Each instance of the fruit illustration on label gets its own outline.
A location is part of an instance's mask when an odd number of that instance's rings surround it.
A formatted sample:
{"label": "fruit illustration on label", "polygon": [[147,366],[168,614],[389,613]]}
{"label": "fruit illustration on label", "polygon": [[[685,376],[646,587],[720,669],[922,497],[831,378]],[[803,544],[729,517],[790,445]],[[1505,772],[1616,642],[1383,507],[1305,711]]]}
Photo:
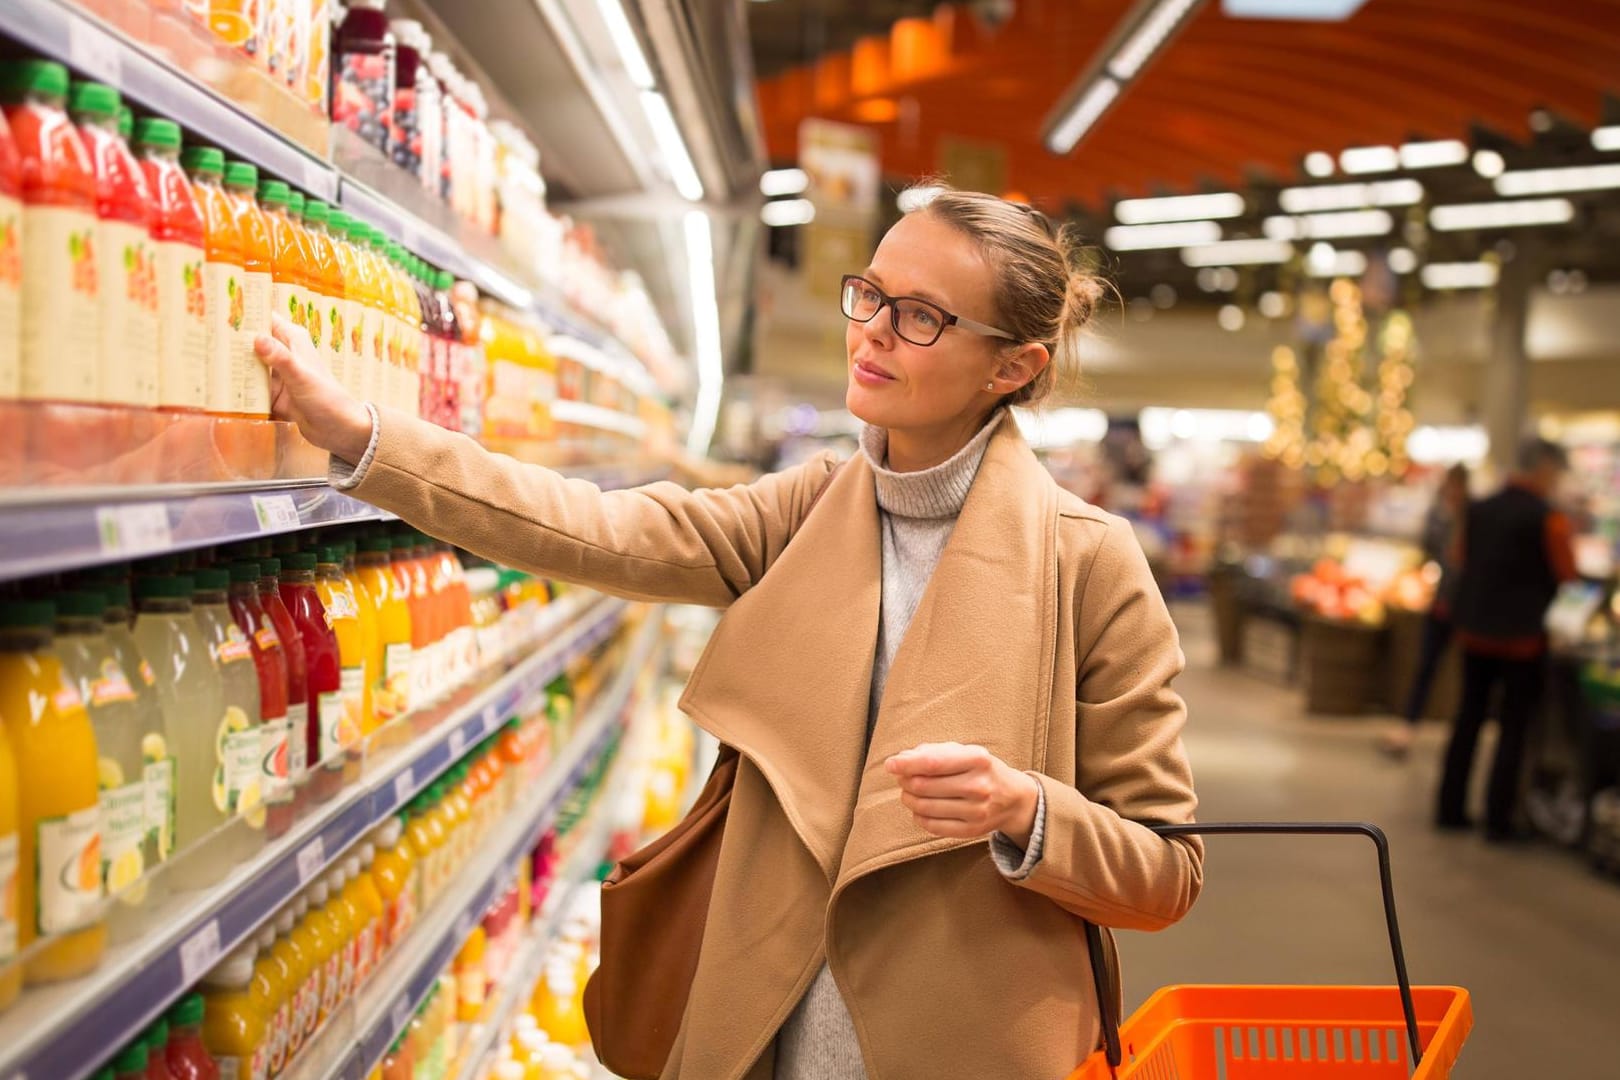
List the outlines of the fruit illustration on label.
{"label": "fruit illustration on label", "polygon": [[383,336],[380,325],[373,336],[372,349],[374,357],[379,360],[383,360],[385,356],[383,345]]}
{"label": "fruit illustration on label", "polygon": [[100,757],[98,761],[98,788],[102,791],[114,790],[123,786],[125,782],[124,772],[118,762],[110,758]]}
{"label": "fruit illustration on label", "polygon": [[330,341],[334,350],[341,350],[344,342],[344,328],[342,316],[338,308],[334,305],[329,312],[329,319]]}
{"label": "fruit illustration on label", "polygon": [[306,304],[304,315],[304,324],[310,333],[312,342],[317,348],[320,347],[323,327],[316,303],[312,300]]}
{"label": "fruit illustration on label", "polygon": [[141,663],[140,673],[146,685],[152,686],[156,683],[155,674],[148,661],[143,659]]}
{"label": "fruit illustration on label", "polygon": [[353,354],[357,356],[362,355],[364,346],[362,327],[358,324],[352,329],[351,336],[351,350]]}
{"label": "fruit illustration on label", "polygon": [[143,856],[139,848],[130,848],[113,860],[107,871],[107,888],[109,893],[117,894],[121,893],[139,880],[145,869]]}
{"label": "fruit illustration on label", "polygon": [[241,329],[245,314],[244,288],[239,287],[235,278],[230,276],[227,280],[227,293],[229,301],[228,321],[231,329],[236,332]]}
{"label": "fruit illustration on label", "polygon": [[288,318],[295,324],[303,328],[306,324],[305,313],[305,305],[301,304],[296,297],[289,295],[288,300]]}
{"label": "fruit illustration on label", "polygon": [[199,262],[185,264],[183,268],[185,291],[185,304],[186,314],[200,319],[206,316],[206,304],[203,283],[203,265]]}
{"label": "fruit illustration on label", "polygon": [[60,872],[60,882],[65,889],[76,892],[100,892],[102,880],[100,834],[96,833],[90,836],[75,857],[65,862]]}
{"label": "fruit illustration on label", "polygon": [[20,246],[20,225],[17,217],[13,216],[0,222],[0,285],[16,288],[20,287],[22,276],[22,264]]}
{"label": "fruit illustration on label", "polygon": [[72,289],[94,298],[98,292],[98,283],[93,242],[93,232],[90,228],[82,231],[70,233],[68,239],[70,256],[72,261]]}
{"label": "fruit illustration on label", "polygon": [[251,781],[241,792],[238,803],[238,811],[251,828],[260,829],[266,825],[267,815],[263,800],[262,790],[257,781]]}

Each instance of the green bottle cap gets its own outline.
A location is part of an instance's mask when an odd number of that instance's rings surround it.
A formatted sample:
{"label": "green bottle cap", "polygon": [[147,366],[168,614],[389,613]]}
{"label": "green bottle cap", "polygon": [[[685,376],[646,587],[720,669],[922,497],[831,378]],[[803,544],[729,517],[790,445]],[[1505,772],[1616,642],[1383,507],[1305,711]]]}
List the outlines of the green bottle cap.
{"label": "green bottle cap", "polygon": [[24,629],[29,628],[51,628],[54,624],[57,612],[56,605],[52,601],[29,600],[13,600],[0,605],[0,627]]}
{"label": "green bottle cap", "polygon": [[160,1017],[146,1031],[144,1040],[150,1055],[165,1052],[170,1034],[170,1025],[166,1018]]}
{"label": "green bottle cap", "polygon": [[132,110],[126,105],[120,105],[118,116],[118,131],[120,136],[127,141],[132,137],[134,122]]}
{"label": "green bottle cap", "polygon": [[434,287],[438,290],[447,291],[453,287],[454,283],[454,278],[447,270],[439,270],[435,276]]}
{"label": "green bottle cap", "polygon": [[258,183],[258,198],[263,204],[287,206],[290,200],[290,192],[287,184],[279,180],[263,179]]}
{"label": "green bottle cap", "polygon": [[125,1047],[113,1060],[113,1067],[116,1074],[143,1073],[148,1068],[149,1056],[147,1048],[144,1042],[138,1041]]}
{"label": "green bottle cap", "polygon": [[108,607],[105,592],[86,590],[59,592],[54,597],[58,616],[101,619]]}
{"label": "green bottle cap", "polygon": [[317,556],[319,564],[341,566],[344,558],[342,545],[334,544],[327,544],[320,548]]}
{"label": "green bottle cap", "polygon": [[162,575],[136,578],[134,592],[138,599],[189,599],[193,591],[193,583],[190,577],[178,575]]}
{"label": "green bottle cap", "polygon": [[69,111],[76,114],[83,113],[99,118],[116,118],[121,104],[120,96],[117,90],[104,84],[93,82],[72,82],[69,97]]}
{"label": "green bottle cap", "polygon": [[305,214],[306,198],[303,193],[296,191],[290,191],[288,204],[290,213],[295,217],[302,219]]}
{"label": "green bottle cap", "polygon": [[229,161],[226,166],[224,176],[226,185],[234,187],[256,188],[258,181],[258,170],[256,166],[249,163],[237,161]]}
{"label": "green bottle cap", "polygon": [[262,578],[275,578],[281,576],[282,562],[280,558],[267,556],[259,559],[259,570]]}
{"label": "green bottle cap", "polygon": [[165,149],[179,150],[181,146],[181,134],[179,126],[172,121],[159,118],[144,118],[135,125],[134,141],[136,145],[149,145]]}
{"label": "green bottle cap", "polygon": [[251,583],[256,584],[261,575],[261,566],[259,562],[243,560],[231,563],[228,569],[231,584]]}
{"label": "green bottle cap", "polygon": [[198,593],[203,592],[225,591],[228,587],[230,582],[230,575],[227,570],[216,567],[198,568],[192,575],[194,592]]}
{"label": "green bottle cap", "polygon": [[225,159],[222,151],[214,147],[192,145],[186,147],[181,156],[182,165],[187,171],[217,176],[223,176],[225,169]]}
{"label": "green bottle cap", "polygon": [[201,993],[191,993],[180,999],[171,1009],[168,1015],[169,1023],[174,1026],[196,1026],[202,1023],[205,1013],[205,1002]]}
{"label": "green bottle cap", "polygon": [[53,61],[31,59],[0,62],[0,96],[9,101],[16,101],[29,92],[65,99],[69,89],[69,77],[66,67]]}
{"label": "green bottle cap", "polygon": [[312,200],[305,203],[304,212],[304,219],[306,223],[318,223],[325,224],[329,221],[330,207],[326,203]]}
{"label": "green bottle cap", "polygon": [[282,566],[289,571],[312,571],[316,569],[317,563],[316,555],[312,552],[297,551],[282,554]]}

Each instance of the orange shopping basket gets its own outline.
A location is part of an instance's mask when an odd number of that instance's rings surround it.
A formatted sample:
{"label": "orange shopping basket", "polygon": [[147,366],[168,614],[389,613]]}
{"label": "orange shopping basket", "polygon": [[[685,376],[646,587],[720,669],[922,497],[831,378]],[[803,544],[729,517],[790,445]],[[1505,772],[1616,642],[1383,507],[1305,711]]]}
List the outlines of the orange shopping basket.
{"label": "orange shopping basket", "polygon": [[[1121,1026],[1113,1016],[1114,1006],[1096,966],[1105,1047],[1092,1054],[1067,1080],[1398,1080],[1443,1080],[1448,1077],[1473,1022],[1469,996],[1465,989],[1443,986],[1410,986],[1396,914],[1387,838],[1378,827],[1362,823],[1232,823],[1155,826],[1160,836],[1256,834],[1273,835],[1363,835],[1377,847],[1385,913],[1397,983],[1396,987],[1294,986],[1173,986],[1160,989]],[[1100,933],[1087,924],[1093,955],[1100,955]]]}

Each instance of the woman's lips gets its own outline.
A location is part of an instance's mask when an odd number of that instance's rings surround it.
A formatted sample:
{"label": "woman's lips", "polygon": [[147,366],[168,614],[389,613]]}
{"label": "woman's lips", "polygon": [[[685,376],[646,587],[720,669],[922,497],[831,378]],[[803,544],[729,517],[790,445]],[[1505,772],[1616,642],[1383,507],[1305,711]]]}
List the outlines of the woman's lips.
{"label": "woman's lips", "polygon": [[864,385],[873,386],[882,385],[894,381],[894,377],[888,374],[880,369],[857,360],[852,367],[854,378]]}

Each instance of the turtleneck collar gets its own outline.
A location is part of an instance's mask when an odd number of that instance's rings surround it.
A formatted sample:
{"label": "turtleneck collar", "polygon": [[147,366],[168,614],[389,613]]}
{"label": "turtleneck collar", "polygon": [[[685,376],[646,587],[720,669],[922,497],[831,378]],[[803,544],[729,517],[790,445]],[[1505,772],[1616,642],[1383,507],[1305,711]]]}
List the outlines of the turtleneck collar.
{"label": "turtleneck collar", "polygon": [[1006,415],[1004,407],[995,411],[975,436],[948,460],[929,469],[911,472],[896,472],[887,467],[887,429],[865,424],[860,437],[861,448],[874,472],[877,503],[883,511],[893,516],[926,519],[951,518],[960,513],[993,433]]}

